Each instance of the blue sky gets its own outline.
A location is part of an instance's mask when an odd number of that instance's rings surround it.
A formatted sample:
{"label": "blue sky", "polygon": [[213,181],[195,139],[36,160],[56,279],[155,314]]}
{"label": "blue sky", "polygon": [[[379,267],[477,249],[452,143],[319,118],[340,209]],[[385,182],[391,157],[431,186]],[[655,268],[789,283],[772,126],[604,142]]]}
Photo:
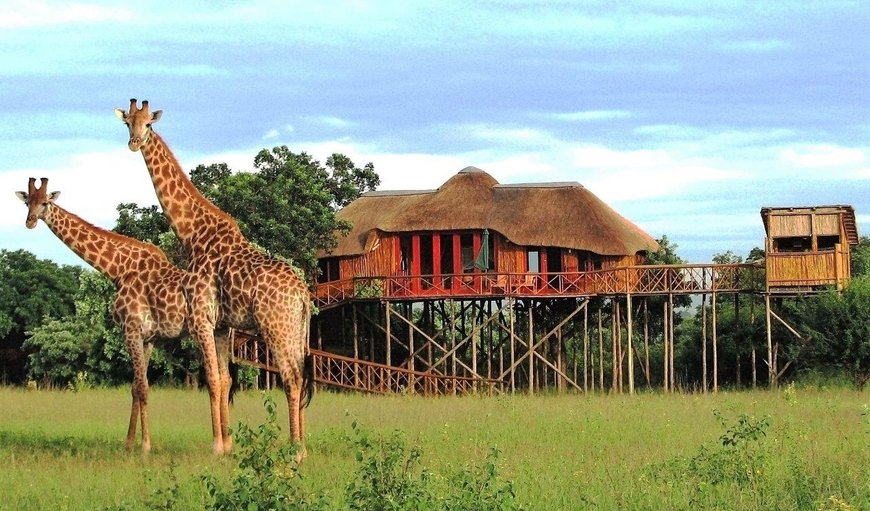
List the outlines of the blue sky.
{"label": "blue sky", "polygon": [[157,127],[188,171],[199,163],[226,162],[236,170],[248,170],[258,149],[282,144],[324,159],[333,152],[344,152],[360,165],[371,161],[382,178],[382,189],[434,188],[467,165],[483,168],[501,182],[578,181],[657,238],[666,234],[691,262],[704,262],[728,248],[741,255],[764,243],[759,211],[762,206],[851,204],[857,208],[860,234],[870,234],[870,6],[863,2],[706,2],[686,1],[612,2],[286,2],[65,2],[8,0],[0,4],[0,187],[9,193],[0,203],[0,249],[26,249],[65,264],[78,261],[42,224],[31,232],[24,227],[25,209],[11,192],[25,189],[27,177],[50,177],[50,189],[63,192],[59,204],[101,226],[112,228],[118,202],[157,203],[141,157],[126,148],[126,130],[111,112],[134,96],[165,112]]}

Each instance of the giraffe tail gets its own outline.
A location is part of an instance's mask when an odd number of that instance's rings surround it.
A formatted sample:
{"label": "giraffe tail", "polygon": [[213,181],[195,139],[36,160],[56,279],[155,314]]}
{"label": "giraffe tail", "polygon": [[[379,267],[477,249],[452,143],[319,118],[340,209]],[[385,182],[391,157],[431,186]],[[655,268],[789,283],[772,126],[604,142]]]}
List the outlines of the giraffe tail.
{"label": "giraffe tail", "polygon": [[306,300],[304,305],[305,309],[305,326],[304,341],[306,346],[305,351],[303,367],[302,396],[302,408],[308,407],[313,398],[314,390],[314,362],[313,355],[310,350],[309,345],[311,314],[311,304],[310,300]]}
{"label": "giraffe tail", "polygon": [[309,353],[305,355],[303,372],[302,405],[303,408],[308,406],[313,398],[314,392],[314,367],[313,354]]}

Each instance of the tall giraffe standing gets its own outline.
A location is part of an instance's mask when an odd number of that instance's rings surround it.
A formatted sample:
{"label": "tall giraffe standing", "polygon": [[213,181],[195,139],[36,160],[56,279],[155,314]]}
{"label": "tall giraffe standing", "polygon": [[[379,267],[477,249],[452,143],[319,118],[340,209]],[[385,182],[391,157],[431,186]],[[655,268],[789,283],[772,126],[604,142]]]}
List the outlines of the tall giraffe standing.
{"label": "tall giraffe standing", "polygon": [[47,193],[48,179],[42,178],[40,188],[35,187],[35,178],[29,178],[28,191],[15,193],[28,207],[26,226],[32,230],[41,218],[52,232],[80,257],[112,281],[117,291],[113,307],[113,316],[116,323],[123,327],[124,338],[133,366],[132,405],[126,443],[127,449],[132,449],[135,442],[137,423],[141,416],[142,451],[148,453],[152,447],[148,414],[148,394],[147,366],[155,339],[175,339],[185,334],[187,305],[182,283],[185,273],[173,265],[161,250],[155,246],[95,226],[55,204],[60,192]]}
{"label": "tall giraffe standing", "polygon": [[116,109],[116,115],[127,125],[130,136],[128,146],[131,151],[141,151],[163,210],[190,259],[188,271],[190,280],[186,286],[191,332],[203,348],[205,369],[210,393],[215,453],[230,451],[232,444],[229,436],[228,395],[230,380],[227,368],[231,348],[227,333],[229,328],[260,331],[279,368],[288,404],[291,439],[300,444],[300,457],[304,456],[303,419],[303,394],[310,396],[311,387],[308,333],[310,318],[310,296],[305,284],[290,265],[257,250],[243,235],[234,219],[214,205],[196,189],[165,142],[151,127],[159,120],[162,111],[150,112],[147,100],[138,109],[136,99],[131,99],[129,110]]}

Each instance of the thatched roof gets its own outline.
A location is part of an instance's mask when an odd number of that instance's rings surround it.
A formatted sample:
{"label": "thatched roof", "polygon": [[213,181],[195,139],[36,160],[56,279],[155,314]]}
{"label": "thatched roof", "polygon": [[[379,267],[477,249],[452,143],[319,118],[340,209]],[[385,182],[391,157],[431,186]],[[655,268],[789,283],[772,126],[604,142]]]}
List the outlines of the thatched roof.
{"label": "thatched roof", "polygon": [[352,222],[353,230],[341,240],[331,256],[347,256],[365,253],[369,249],[378,232],[388,233],[487,229],[498,232],[516,245],[561,247],[588,251],[602,255],[633,255],[642,251],[654,251],[658,249],[656,241],[638,227],[623,217],[577,182],[501,185],[485,171],[468,166],[435,190],[405,191],[380,191],[366,193],[338,212],[338,217]]}

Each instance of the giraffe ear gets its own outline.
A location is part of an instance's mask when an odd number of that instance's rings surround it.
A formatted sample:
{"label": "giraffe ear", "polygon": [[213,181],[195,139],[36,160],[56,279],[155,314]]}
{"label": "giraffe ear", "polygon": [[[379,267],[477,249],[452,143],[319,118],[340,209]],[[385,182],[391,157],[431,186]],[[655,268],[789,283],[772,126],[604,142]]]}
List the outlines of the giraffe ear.
{"label": "giraffe ear", "polygon": [[50,192],[47,196],[47,200],[52,203],[57,200],[57,199],[60,195],[61,191],[56,191],[54,192]]}
{"label": "giraffe ear", "polygon": [[19,192],[15,192],[15,194],[22,202],[26,203],[27,201],[28,195],[27,193],[22,191],[17,191]]}
{"label": "giraffe ear", "polygon": [[127,113],[122,109],[118,108],[117,108],[113,110],[115,114],[122,122],[126,122]]}
{"label": "giraffe ear", "polygon": [[162,110],[157,110],[152,113],[152,117],[151,121],[152,123],[156,122],[161,118],[162,114]]}

